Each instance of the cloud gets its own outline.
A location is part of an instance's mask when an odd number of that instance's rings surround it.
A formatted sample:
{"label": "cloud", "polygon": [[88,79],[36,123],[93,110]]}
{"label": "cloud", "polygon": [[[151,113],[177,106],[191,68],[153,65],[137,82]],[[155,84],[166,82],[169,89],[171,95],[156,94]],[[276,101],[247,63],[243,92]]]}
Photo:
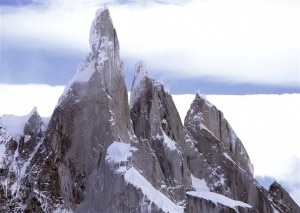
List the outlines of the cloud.
{"label": "cloud", "polygon": [[[299,196],[300,186],[300,140],[298,127],[300,122],[300,115],[299,111],[300,105],[300,94],[284,94],[282,95],[206,95],[207,99],[223,112],[225,117],[229,122],[238,136],[241,140],[247,151],[254,166],[254,172],[255,176],[266,177],[272,178],[279,182],[289,191],[291,196],[300,204]],[[194,95],[187,95],[173,95],[174,101],[183,120],[191,102],[194,98]]]}
{"label": "cloud", "polygon": [[[282,95],[246,95],[242,96],[234,95],[208,95],[207,99],[217,106],[223,113],[243,143],[247,151],[254,166],[254,172],[255,176],[270,177],[283,184],[299,204],[300,174],[300,141],[298,128],[300,121],[300,116],[299,112],[300,104],[300,94],[286,94]],[[27,115],[36,105],[39,113],[46,118],[51,115],[64,88],[63,86],[53,87],[46,85],[14,85],[0,84],[0,117],[4,114]],[[174,100],[182,120],[183,120],[190,105],[194,98],[194,94],[187,94],[183,95],[173,95]]]}
{"label": "cloud", "polygon": [[[123,57],[138,60],[142,58],[147,62],[149,69],[161,73],[162,77],[172,75],[187,77],[206,77],[236,83],[255,83],[276,85],[299,86],[300,82],[299,40],[300,36],[299,23],[300,18],[298,2],[293,0],[260,1],[232,0],[226,1],[216,0],[210,1],[203,0],[199,1],[168,1],[166,5],[158,1],[151,3],[142,4],[137,1],[99,1],[108,3],[121,45],[121,53]],[[8,7],[3,7],[1,15],[2,22],[1,37],[4,41],[5,46],[19,48],[37,48],[56,49],[60,51],[71,51],[89,52],[88,40],[90,24],[99,5],[98,1],[93,0],[77,1],[55,0],[53,1],[46,1],[42,4],[35,3],[38,6]]]}
{"label": "cloud", "polygon": [[41,116],[45,117],[49,117],[52,113],[57,103],[58,99],[62,93],[64,88],[63,86],[54,86],[33,84],[25,85],[0,84],[0,107],[1,105],[0,112],[0,117],[4,114],[10,114],[19,116],[23,116],[28,114],[36,106],[38,111]]}

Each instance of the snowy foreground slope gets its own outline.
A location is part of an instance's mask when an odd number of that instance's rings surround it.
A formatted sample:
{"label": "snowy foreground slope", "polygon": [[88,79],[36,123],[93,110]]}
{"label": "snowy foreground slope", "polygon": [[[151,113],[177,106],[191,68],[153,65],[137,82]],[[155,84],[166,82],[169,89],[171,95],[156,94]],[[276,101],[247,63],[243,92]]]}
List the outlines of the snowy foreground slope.
{"label": "snowy foreground slope", "polygon": [[7,212],[299,212],[299,207],[279,184],[274,183],[268,192],[253,178],[253,167],[244,146],[220,111],[200,94],[196,94],[184,120],[183,125],[171,95],[165,91],[164,86],[149,77],[142,61],[136,64],[135,73],[129,105],[128,94],[124,79],[123,63],[120,57],[118,38],[107,9],[100,9],[97,13],[91,29],[90,40],[91,51],[79,66],[77,72],[63,93],[49,121],[42,119],[35,109],[16,126],[5,126],[5,116],[0,124],[0,212]]}

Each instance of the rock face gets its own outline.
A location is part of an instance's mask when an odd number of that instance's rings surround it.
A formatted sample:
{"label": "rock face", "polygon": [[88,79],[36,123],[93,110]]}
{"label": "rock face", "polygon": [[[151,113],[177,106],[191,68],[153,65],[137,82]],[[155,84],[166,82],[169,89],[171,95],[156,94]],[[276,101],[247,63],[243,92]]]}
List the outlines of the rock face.
{"label": "rock face", "polygon": [[0,204],[1,202],[0,211],[3,212],[21,212],[24,210],[21,206],[26,206],[28,200],[34,192],[34,187],[44,159],[40,157],[46,156],[41,152],[44,145],[43,139],[44,141],[45,126],[44,122],[35,109],[28,115],[24,117],[25,124],[23,130],[23,132],[19,138],[11,137],[3,125],[0,124],[0,150],[5,152],[0,154],[0,178],[1,182],[0,187]]}
{"label": "rock face", "polygon": [[300,208],[285,190],[281,185],[276,182],[275,182],[270,186],[269,191],[269,198],[272,202],[273,204],[273,208],[277,210],[279,212],[293,212],[300,213]]}
{"label": "rock face", "polygon": [[188,212],[299,212],[299,207],[281,186],[274,183],[268,192],[253,178],[253,168],[246,150],[220,111],[202,96],[197,94],[188,112],[183,125],[171,95],[165,90],[163,85],[148,76],[145,64],[139,61],[136,66],[129,105],[123,70],[123,63],[120,57],[119,42],[108,11],[106,8],[97,11],[91,30],[90,39],[91,51],[79,66],[77,72],[61,97],[46,128],[45,123],[35,110],[27,117],[20,137],[11,137],[5,126],[0,123],[0,211],[9,212]]}

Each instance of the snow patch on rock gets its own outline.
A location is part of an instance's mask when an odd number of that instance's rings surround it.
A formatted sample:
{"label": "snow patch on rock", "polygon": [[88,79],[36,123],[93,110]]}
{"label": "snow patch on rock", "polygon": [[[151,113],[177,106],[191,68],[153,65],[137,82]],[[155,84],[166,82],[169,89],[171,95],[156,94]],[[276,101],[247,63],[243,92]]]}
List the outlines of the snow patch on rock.
{"label": "snow patch on rock", "polygon": [[164,131],[162,131],[163,133],[164,140],[164,144],[171,150],[173,151],[177,149],[176,144],[175,142],[168,137]]}
{"label": "snow patch on rock", "polygon": [[239,206],[248,208],[252,208],[252,206],[246,203],[232,199],[217,193],[206,191],[188,191],[187,194],[192,196],[201,198],[212,201],[213,203],[218,204],[218,203],[229,207],[235,209],[235,207]]}
{"label": "snow patch on rock", "polygon": [[138,150],[126,143],[120,142],[113,142],[108,148],[107,150],[106,161],[109,162],[119,163],[127,161],[128,158],[132,157],[132,152]]}
{"label": "snow patch on rock", "polygon": [[128,169],[125,174],[124,177],[125,177],[125,181],[142,190],[145,196],[146,195],[149,200],[155,204],[165,212],[179,213],[183,213],[184,211],[184,207],[177,205],[174,203],[166,196],[158,190],[153,187],[136,169],[132,167],[132,168]]}
{"label": "snow patch on rock", "polygon": [[204,179],[200,179],[195,177],[192,175],[191,176],[193,189],[194,187],[196,191],[209,191],[209,189],[205,180]]}
{"label": "snow patch on rock", "polygon": [[[23,116],[7,115],[5,114],[0,117],[0,126],[2,125],[4,128],[6,132],[6,134],[14,138],[18,141],[20,138],[23,132],[25,125],[29,119],[33,114],[37,112],[37,108],[35,106],[32,111],[27,115]],[[47,125],[49,121],[49,118],[42,118],[42,122],[43,121],[45,125]],[[46,128],[46,127],[47,126],[43,127]]]}

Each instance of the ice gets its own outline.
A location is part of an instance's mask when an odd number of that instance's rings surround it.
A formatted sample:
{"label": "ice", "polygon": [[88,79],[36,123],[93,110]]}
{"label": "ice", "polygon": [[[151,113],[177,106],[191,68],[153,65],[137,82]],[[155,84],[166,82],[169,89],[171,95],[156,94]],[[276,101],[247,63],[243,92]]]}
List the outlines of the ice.
{"label": "ice", "polygon": [[165,212],[179,213],[183,213],[184,211],[184,207],[177,205],[174,203],[166,196],[152,186],[136,169],[132,167],[132,168],[128,169],[125,174],[124,177],[125,177],[125,181],[129,183],[142,190],[142,191],[147,197],[150,201],[154,203]]}

